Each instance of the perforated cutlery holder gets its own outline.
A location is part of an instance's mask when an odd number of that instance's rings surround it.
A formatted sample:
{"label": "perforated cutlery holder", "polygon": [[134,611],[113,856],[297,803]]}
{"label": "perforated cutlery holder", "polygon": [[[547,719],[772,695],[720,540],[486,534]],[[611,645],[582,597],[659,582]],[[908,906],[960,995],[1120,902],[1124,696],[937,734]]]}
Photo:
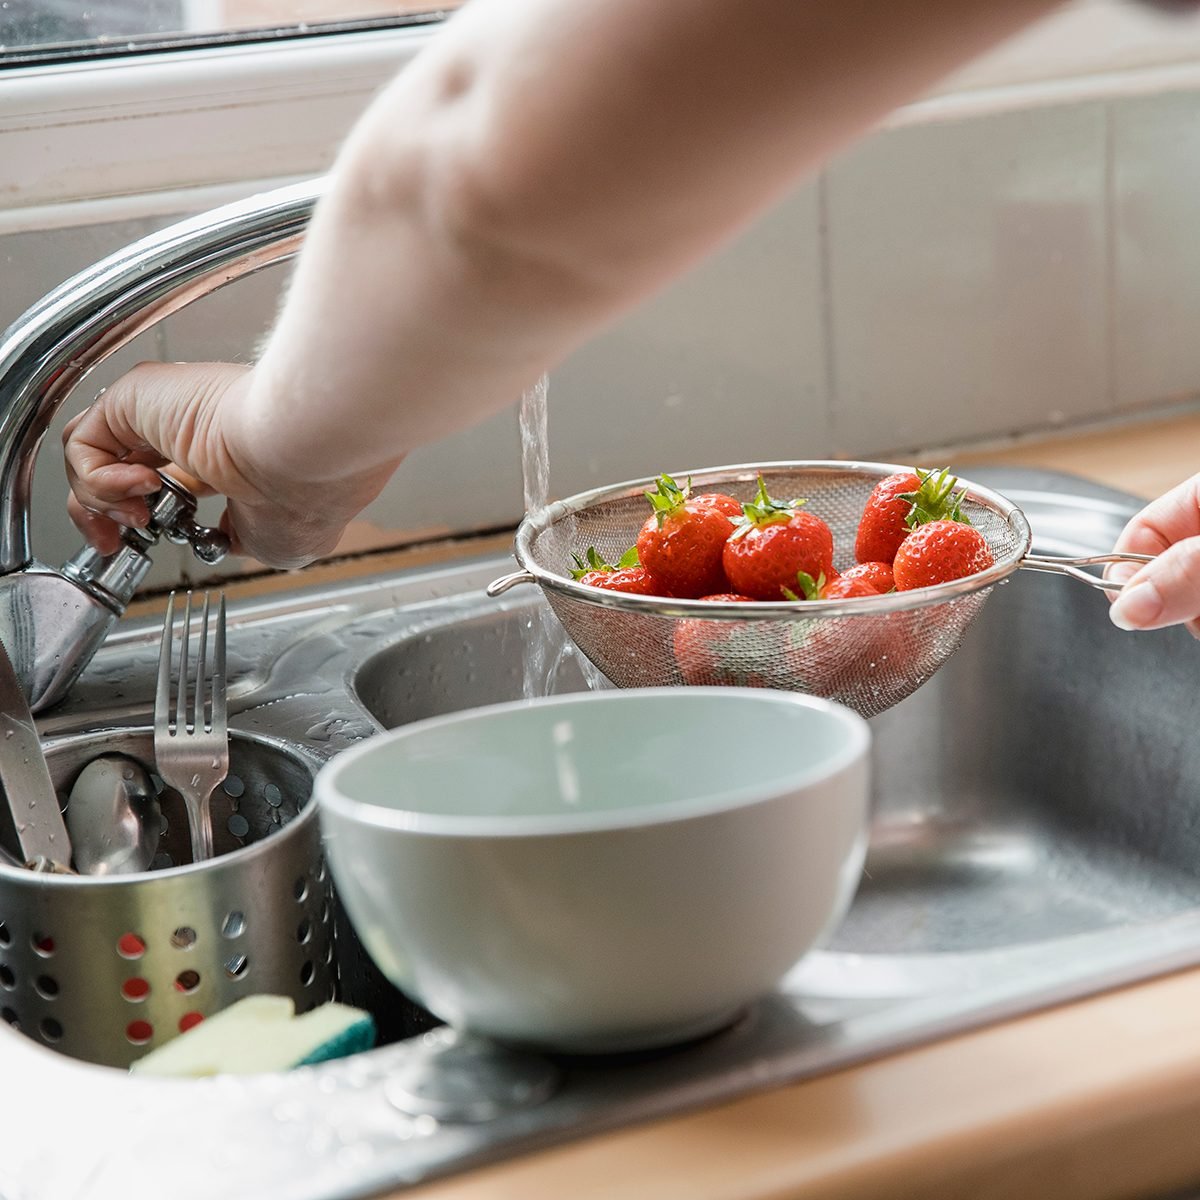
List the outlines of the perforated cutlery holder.
{"label": "perforated cutlery holder", "polygon": [[[322,855],[315,805],[311,801],[313,768],[307,760],[270,740],[233,733],[229,778],[213,795],[214,859],[191,865],[186,817],[179,795],[165,788],[159,796],[166,824],[154,870],[136,875],[96,877],[39,874],[0,864],[0,1017],[27,1035],[72,1057],[122,1068],[197,1022],[251,993],[291,996],[300,1012],[334,997],[337,983],[333,896]],[[60,739],[46,746],[50,770],[63,805],[76,775],[100,753],[125,753],[154,770],[153,739],[149,730],[127,730]]]}

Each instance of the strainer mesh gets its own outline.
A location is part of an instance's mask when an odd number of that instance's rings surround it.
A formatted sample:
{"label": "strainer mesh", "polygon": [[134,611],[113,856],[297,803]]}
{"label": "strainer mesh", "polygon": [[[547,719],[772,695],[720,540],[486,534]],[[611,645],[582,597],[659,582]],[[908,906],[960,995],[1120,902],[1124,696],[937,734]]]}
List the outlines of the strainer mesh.
{"label": "strainer mesh", "polygon": [[[641,600],[571,585],[570,556],[593,546],[610,562],[632,545],[650,510],[640,485],[565,501],[530,516],[518,538],[518,559],[536,576],[567,635],[603,674],[619,687],[678,685],[745,685],[795,690],[837,700],[870,717],[910,695],[952,655],[991,589],[968,590],[953,584],[870,600],[774,605],[734,617],[705,616],[706,605],[698,602]],[[833,530],[837,570],[854,565],[854,533],[873,485],[899,468],[890,465],[789,463],[755,469],[729,468],[694,473],[693,492],[723,491],[744,502],[754,497],[759,473],[775,499],[807,498],[807,509],[824,519]],[[989,544],[998,567],[991,582],[1016,569],[1028,548],[1028,529],[1016,508],[988,491],[963,483],[969,495],[962,509]],[[729,605],[739,615],[746,607]]]}

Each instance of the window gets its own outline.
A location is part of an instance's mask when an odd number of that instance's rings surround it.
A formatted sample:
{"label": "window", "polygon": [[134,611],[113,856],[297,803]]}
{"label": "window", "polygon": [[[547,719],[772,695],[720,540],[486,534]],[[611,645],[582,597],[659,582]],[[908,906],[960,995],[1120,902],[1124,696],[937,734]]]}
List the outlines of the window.
{"label": "window", "polygon": [[189,0],[0,0],[0,66],[23,66],[143,53],[170,48],[210,46],[386,28],[437,20],[463,0]]}

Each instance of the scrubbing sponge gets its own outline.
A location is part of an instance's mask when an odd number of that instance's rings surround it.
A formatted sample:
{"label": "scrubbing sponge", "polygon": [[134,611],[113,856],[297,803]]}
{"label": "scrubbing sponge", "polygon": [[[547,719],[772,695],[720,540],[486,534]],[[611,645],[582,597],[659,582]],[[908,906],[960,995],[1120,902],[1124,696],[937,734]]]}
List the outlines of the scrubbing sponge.
{"label": "scrubbing sponge", "polygon": [[262,995],[244,998],[134,1063],[130,1071],[149,1075],[198,1077],[220,1074],[251,1074],[278,1071],[346,1056],[372,1047],[376,1030],[370,1013],[331,1002],[296,1017],[291,998]]}

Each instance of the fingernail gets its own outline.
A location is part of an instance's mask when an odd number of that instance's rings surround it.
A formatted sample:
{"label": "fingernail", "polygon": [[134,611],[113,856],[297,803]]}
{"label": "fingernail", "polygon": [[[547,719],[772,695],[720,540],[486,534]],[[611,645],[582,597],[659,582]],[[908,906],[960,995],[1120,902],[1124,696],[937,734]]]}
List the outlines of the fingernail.
{"label": "fingernail", "polygon": [[1110,620],[1119,628],[1130,631],[1142,630],[1152,626],[1161,614],[1164,607],[1162,597],[1152,580],[1146,580],[1122,591],[1109,609]]}
{"label": "fingernail", "polygon": [[126,497],[131,498],[139,498],[148,496],[161,490],[161,484],[147,480],[136,483],[126,488],[122,494]]}
{"label": "fingernail", "polygon": [[146,522],[146,514],[144,510],[132,509],[124,509],[114,507],[101,510],[101,514],[120,525],[131,526],[143,526]]}

